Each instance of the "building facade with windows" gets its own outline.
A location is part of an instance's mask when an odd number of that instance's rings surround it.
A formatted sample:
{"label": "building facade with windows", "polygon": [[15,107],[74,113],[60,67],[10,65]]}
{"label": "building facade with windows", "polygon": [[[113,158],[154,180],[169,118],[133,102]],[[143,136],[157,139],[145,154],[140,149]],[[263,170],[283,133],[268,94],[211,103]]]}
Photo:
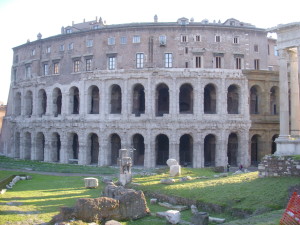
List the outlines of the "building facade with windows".
{"label": "building facade with windows", "polygon": [[81,165],[96,164],[100,166],[117,165],[118,149],[134,147],[134,165],[144,166],[149,168],[165,164],[168,158],[175,158],[183,165],[194,167],[240,165],[248,166],[256,164],[262,156],[275,151],[274,140],[279,131],[278,121],[279,103],[277,61],[274,51],[277,42],[268,38],[266,30],[230,18],[223,23],[210,23],[206,20],[199,22],[182,17],[176,22],[158,22],[156,16],[154,22],[113,25],[105,25],[101,19],[72,25],[61,29],[61,34],[43,39],[39,33],[37,40],[14,48],[11,85],[7,110],[0,142],[1,153],[17,158],[66,163],[77,161]]}

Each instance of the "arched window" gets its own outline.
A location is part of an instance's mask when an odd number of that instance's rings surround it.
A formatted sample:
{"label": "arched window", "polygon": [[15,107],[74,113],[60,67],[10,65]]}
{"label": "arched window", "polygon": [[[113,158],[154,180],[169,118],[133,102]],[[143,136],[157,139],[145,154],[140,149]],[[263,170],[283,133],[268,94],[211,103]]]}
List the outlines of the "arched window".
{"label": "arched window", "polygon": [[144,137],[140,134],[136,134],[133,136],[132,143],[133,141],[132,145],[135,150],[133,154],[134,154],[133,164],[135,165],[139,165],[143,166],[144,164],[145,146],[144,141]]}
{"label": "arched window", "polygon": [[55,162],[59,162],[60,160],[61,148],[61,144],[60,135],[56,132],[52,134],[51,147],[52,145],[51,161]]}
{"label": "arched window", "polygon": [[261,91],[259,87],[260,86],[254,85],[256,86],[252,86],[250,90],[250,114],[259,114],[260,112]]}
{"label": "arched window", "polygon": [[111,143],[111,165],[117,165],[117,160],[119,155],[119,151],[121,148],[121,139],[118,134],[112,134],[110,139]]}
{"label": "arched window", "polygon": [[180,165],[187,166],[192,166],[193,162],[193,139],[191,135],[187,134],[186,134],[182,136],[181,135],[179,149]]}
{"label": "arched window", "polygon": [[30,117],[32,115],[33,109],[33,96],[31,91],[27,91],[25,97],[25,115]]}
{"label": "arched window", "polygon": [[169,139],[166,135],[162,134],[161,134],[156,137],[155,153],[156,151],[156,165],[166,165],[166,162],[169,158]]}
{"label": "arched window", "polygon": [[70,90],[69,94],[70,96],[70,110],[71,114],[79,114],[80,105],[80,101],[79,90],[77,87],[72,87]]}
{"label": "arched window", "polygon": [[53,91],[52,97],[53,103],[53,114],[56,118],[59,115],[61,115],[62,109],[62,94],[60,89],[59,88],[55,88]]}
{"label": "arched window", "polygon": [[99,96],[99,88],[96,86],[91,86],[88,90],[88,113],[91,114],[99,114],[100,97]]}
{"label": "arched window", "polygon": [[132,113],[138,116],[145,113],[145,93],[143,85],[139,84],[136,84],[134,87],[133,91],[132,106]]}
{"label": "arched window", "polygon": [[271,115],[278,115],[279,113],[279,105],[280,107],[279,100],[279,88],[275,86],[271,88],[270,93],[270,111]]}
{"label": "arched window", "polygon": [[79,142],[78,135],[75,133],[74,132],[71,136],[71,159],[73,159],[78,160],[79,158]]}
{"label": "arched window", "polygon": [[204,140],[204,166],[209,166],[207,167],[214,166],[215,166],[215,162],[216,146],[216,139],[215,135],[211,134],[210,134],[206,136]]}
{"label": "arched window", "polygon": [[279,136],[280,135],[276,134],[272,137],[272,145],[271,154],[274,154],[276,152],[277,148],[276,142],[275,141]]}
{"label": "arched window", "polygon": [[239,88],[235,85],[231,85],[228,87],[227,96],[227,110],[228,114],[239,114]]}
{"label": "arched window", "polygon": [[161,84],[157,86],[156,91],[156,116],[163,116],[163,114],[169,114],[169,89],[167,85],[165,84]]}
{"label": "arched window", "polygon": [[119,85],[113,85],[111,88],[111,114],[121,114],[122,110],[122,96],[121,89]]}
{"label": "arched window", "polygon": [[207,114],[215,114],[216,112],[216,89],[214,85],[213,84],[209,84],[205,86],[204,91],[204,113]]}
{"label": "arched window", "polygon": [[36,136],[36,160],[43,161],[44,161],[45,145],[45,138],[43,133],[42,132],[38,132]]}
{"label": "arched window", "polygon": [[15,96],[14,103],[14,114],[17,116],[21,115],[21,93],[19,92],[17,92]]}
{"label": "arched window", "polygon": [[262,148],[261,143],[262,145],[261,140],[261,136],[256,134],[257,135],[253,135],[251,139],[251,165],[256,166],[257,166],[259,161],[260,153],[262,151],[261,146]]}
{"label": "arched window", "polygon": [[189,84],[184,84],[180,87],[179,100],[179,112],[183,114],[192,114],[193,112],[193,87]]}
{"label": "arched window", "polygon": [[25,142],[24,154],[23,158],[25,159],[29,159],[30,161],[31,157],[31,150],[32,146],[31,133],[27,132],[24,134]]}
{"label": "arched window", "polygon": [[47,104],[47,95],[44,89],[40,89],[42,90],[39,90],[38,95],[38,115],[41,116],[46,114]]}
{"label": "arched window", "polygon": [[15,134],[14,145],[14,157],[16,158],[20,158],[20,132],[16,132]]}
{"label": "arched window", "polygon": [[96,164],[96,165],[98,164],[99,150],[99,139],[97,134],[93,133],[91,133],[88,138],[88,145],[90,153],[90,163],[92,164]]}
{"label": "arched window", "polygon": [[228,138],[227,154],[228,160],[228,164],[231,166],[237,166],[238,147],[238,138],[237,134],[233,133],[231,133]]}

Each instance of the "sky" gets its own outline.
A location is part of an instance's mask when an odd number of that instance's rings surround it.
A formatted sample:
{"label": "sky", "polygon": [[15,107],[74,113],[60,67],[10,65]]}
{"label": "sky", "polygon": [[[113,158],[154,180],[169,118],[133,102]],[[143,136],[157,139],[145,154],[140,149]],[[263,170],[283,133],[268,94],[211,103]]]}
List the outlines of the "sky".
{"label": "sky", "polygon": [[40,32],[43,38],[59,34],[62,26],[72,25],[72,21],[80,24],[83,20],[90,21],[100,17],[108,24],[118,24],[136,22],[152,22],[156,13],[159,22],[175,22],[180,17],[193,18],[197,22],[207,19],[212,23],[214,20],[223,22],[230,18],[234,18],[246,23],[250,23],[260,28],[270,28],[282,24],[294,22],[300,22],[299,4],[297,0],[276,1],[272,0],[192,0],[185,1],[181,0],[85,0],[83,1],[73,0],[0,0],[0,27],[1,31],[0,38],[0,102],[6,103],[9,91],[13,53],[12,48],[26,43],[28,39],[31,41],[37,40],[37,34]]}

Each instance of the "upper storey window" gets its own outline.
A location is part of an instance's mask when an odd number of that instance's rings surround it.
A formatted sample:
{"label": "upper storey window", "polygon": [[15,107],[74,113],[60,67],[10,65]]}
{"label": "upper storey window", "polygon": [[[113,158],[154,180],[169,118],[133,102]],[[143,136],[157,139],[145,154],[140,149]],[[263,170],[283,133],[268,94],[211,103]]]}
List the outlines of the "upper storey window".
{"label": "upper storey window", "polygon": [[64,45],[62,44],[61,46],[60,44],[59,51],[64,51]]}
{"label": "upper storey window", "polygon": [[71,43],[69,43],[68,48],[68,50],[73,50],[74,49],[74,45],[73,42]]}
{"label": "upper storey window", "polygon": [[51,53],[51,46],[47,46],[46,51],[46,53]]}
{"label": "upper storey window", "polygon": [[86,71],[91,71],[92,69],[92,58],[87,58],[86,61]]}
{"label": "upper storey window", "polygon": [[109,37],[108,40],[108,45],[115,45],[115,37]]}
{"label": "upper storey window", "polygon": [[216,35],[215,38],[215,42],[221,42],[221,36],[220,35]]}
{"label": "upper storey window", "polygon": [[68,34],[72,33],[72,29],[68,28],[66,30],[67,35]]}
{"label": "upper storey window", "polygon": [[121,37],[120,39],[120,43],[123,44],[127,44],[127,37]]}
{"label": "upper storey window", "polygon": [[257,52],[259,51],[258,45],[256,43],[254,46],[254,51]]}
{"label": "upper storey window", "polygon": [[201,42],[201,36],[199,35],[195,35],[195,41],[197,42]]}
{"label": "upper storey window", "polygon": [[278,46],[274,46],[274,56],[279,56],[279,51],[277,47]]}
{"label": "upper storey window", "polygon": [[140,43],[141,41],[141,40],[140,36],[136,35],[134,36],[133,37],[133,43]]}
{"label": "upper storey window", "polygon": [[93,45],[93,41],[94,40],[90,39],[86,41],[86,47],[92,47]]}
{"label": "upper storey window", "polygon": [[75,59],[73,63],[73,72],[80,72],[80,60],[79,59]]}
{"label": "upper storey window", "polygon": [[49,73],[49,67],[48,63],[44,63],[43,66],[43,75],[48,75]]}
{"label": "upper storey window", "polygon": [[35,56],[36,52],[35,49],[32,49],[31,52],[31,56]]}
{"label": "upper storey window", "polygon": [[172,53],[165,53],[165,67],[167,68],[171,68],[172,66],[172,62],[173,58],[172,57]]}
{"label": "upper storey window", "polygon": [[14,59],[14,63],[18,63],[19,61],[19,56],[17,55],[15,55]]}
{"label": "upper storey window", "polygon": [[235,44],[239,44],[239,37],[237,36],[236,35],[233,39],[233,43]]}
{"label": "upper storey window", "polygon": [[114,56],[109,56],[108,59],[108,69],[111,70],[115,70],[116,68],[116,57]]}
{"label": "upper storey window", "polygon": [[53,62],[53,74],[57,75],[58,73],[59,75],[59,62],[55,61],[57,62]]}
{"label": "upper storey window", "polygon": [[142,53],[137,53],[136,56],[136,67],[139,68],[143,68],[144,66],[144,54]]}
{"label": "upper storey window", "polygon": [[160,37],[159,35],[159,43],[161,46],[165,46],[166,44],[166,36],[165,35],[161,35]]}
{"label": "upper storey window", "polygon": [[25,67],[25,77],[27,78],[31,78],[32,73],[31,72],[31,65],[29,64],[28,63]]}
{"label": "upper storey window", "polygon": [[188,36],[186,35],[181,35],[181,42],[188,42]]}

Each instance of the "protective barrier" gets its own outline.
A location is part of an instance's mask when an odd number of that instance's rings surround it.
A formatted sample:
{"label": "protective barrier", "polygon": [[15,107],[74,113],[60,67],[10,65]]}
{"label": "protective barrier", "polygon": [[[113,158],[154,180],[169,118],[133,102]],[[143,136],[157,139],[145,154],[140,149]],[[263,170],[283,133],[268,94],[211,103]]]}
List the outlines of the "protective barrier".
{"label": "protective barrier", "polygon": [[300,225],[300,195],[299,195],[295,192],[294,192],[290,199],[286,209],[280,221],[280,225]]}

